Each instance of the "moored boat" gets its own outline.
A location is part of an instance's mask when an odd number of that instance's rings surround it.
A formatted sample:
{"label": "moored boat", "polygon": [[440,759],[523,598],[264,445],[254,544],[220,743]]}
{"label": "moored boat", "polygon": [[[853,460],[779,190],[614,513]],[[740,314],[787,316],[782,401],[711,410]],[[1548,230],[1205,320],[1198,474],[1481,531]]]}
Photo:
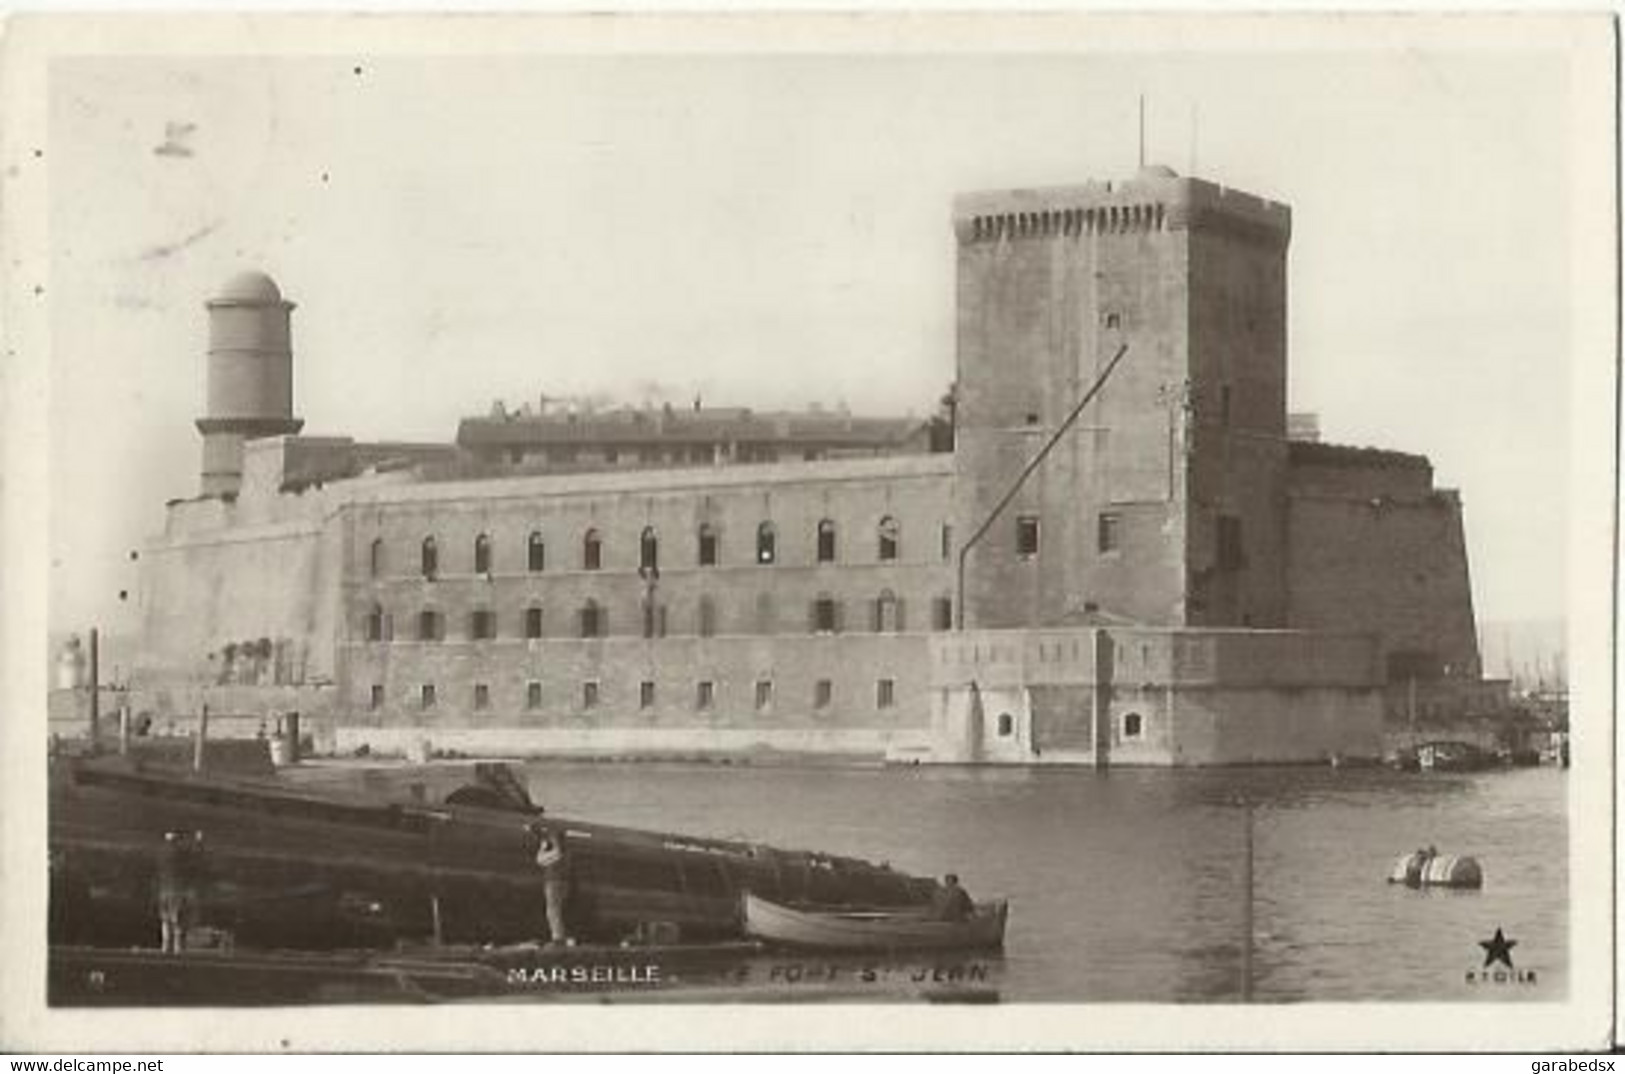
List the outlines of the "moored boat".
{"label": "moored boat", "polygon": [[834,906],[799,908],[775,903],[747,891],[743,897],[744,933],[772,944],[808,949],[836,951],[881,951],[1001,948],[1009,909],[1005,899],[978,905],[972,917],[962,921],[936,920],[923,910],[856,910]]}
{"label": "moored boat", "polygon": [[[515,943],[545,935],[543,878],[535,865],[529,825],[544,813],[536,805],[513,809],[494,785],[466,788],[438,804],[314,790],[285,782],[146,765],[130,757],[54,763],[51,774],[52,942],[105,946],[142,945],[156,940],[156,853],[169,830],[203,833],[199,923],[227,930],[240,947],[315,950],[384,948],[435,937],[446,943]],[[740,893],[750,888],[786,901],[904,907],[929,903],[937,883],[856,859],[736,841],[623,828],[544,814],[569,851],[568,927],[580,940],[613,943],[652,925],[692,942],[738,938]]]}

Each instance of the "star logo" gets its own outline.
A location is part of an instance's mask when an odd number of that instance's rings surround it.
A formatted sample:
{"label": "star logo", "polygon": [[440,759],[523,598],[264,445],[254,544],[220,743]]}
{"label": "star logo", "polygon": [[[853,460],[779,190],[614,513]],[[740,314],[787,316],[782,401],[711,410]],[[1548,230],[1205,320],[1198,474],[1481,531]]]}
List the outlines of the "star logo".
{"label": "star logo", "polygon": [[1498,927],[1494,935],[1491,939],[1478,943],[1486,952],[1483,966],[1487,968],[1498,962],[1503,963],[1509,970],[1514,968],[1510,952],[1518,942],[1505,937],[1502,928]]}

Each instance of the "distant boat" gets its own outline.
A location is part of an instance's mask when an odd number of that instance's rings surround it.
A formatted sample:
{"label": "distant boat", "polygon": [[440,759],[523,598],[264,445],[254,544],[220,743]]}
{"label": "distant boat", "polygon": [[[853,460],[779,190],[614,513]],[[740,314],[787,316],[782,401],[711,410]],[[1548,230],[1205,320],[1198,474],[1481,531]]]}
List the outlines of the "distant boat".
{"label": "distant boat", "polygon": [[1492,767],[1495,763],[1493,755],[1470,743],[1455,741],[1442,741],[1424,744],[1417,749],[1419,764],[1423,771],[1456,772],[1480,771]]}
{"label": "distant boat", "polygon": [[1008,914],[1008,902],[1001,900],[979,905],[972,917],[963,921],[939,921],[918,910],[853,910],[837,907],[795,908],[775,903],[748,892],[742,897],[745,934],[771,943],[800,948],[839,951],[879,951],[1001,948]]}

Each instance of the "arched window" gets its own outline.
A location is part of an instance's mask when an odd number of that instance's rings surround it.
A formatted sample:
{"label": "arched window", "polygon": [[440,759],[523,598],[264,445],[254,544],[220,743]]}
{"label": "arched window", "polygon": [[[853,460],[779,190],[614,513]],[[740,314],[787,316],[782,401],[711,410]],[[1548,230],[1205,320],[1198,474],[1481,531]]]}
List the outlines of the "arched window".
{"label": "arched window", "polygon": [[381,537],[373,540],[370,547],[369,560],[370,577],[377,578],[382,575],[385,565],[385,544]]}
{"label": "arched window", "polygon": [[599,534],[596,529],[589,529],[584,535],[582,545],[582,563],[585,570],[599,570],[602,562],[602,546]]}
{"label": "arched window", "polygon": [[384,613],[380,605],[374,603],[366,617],[365,624],[365,632],[366,640],[370,642],[376,642],[384,640]]}
{"label": "arched window", "polygon": [[1143,732],[1143,720],[1141,715],[1134,712],[1125,714],[1123,726],[1123,734],[1125,738],[1140,738]]}
{"label": "arched window", "polygon": [[899,525],[894,517],[886,516],[880,522],[878,528],[878,558],[882,561],[890,561],[898,558],[900,541]]}
{"label": "arched window", "polygon": [[585,638],[596,638],[604,635],[606,626],[606,617],[600,606],[593,600],[589,598],[580,610],[580,637]]}
{"label": "arched window", "polygon": [[900,630],[900,602],[892,590],[886,589],[876,599],[874,605],[874,631],[882,633],[892,633]]}
{"label": "arched window", "polygon": [[434,536],[424,537],[421,547],[421,574],[426,579],[434,579],[438,572],[438,554],[436,542]]}
{"label": "arched window", "polygon": [[773,564],[776,560],[776,530],[772,522],[764,521],[758,526],[757,541],[757,563],[762,564]]}
{"label": "arched window", "polygon": [[658,573],[658,549],[659,541],[657,532],[652,525],[644,528],[640,537],[639,556],[640,573]]}
{"label": "arched window", "polygon": [[819,522],[817,528],[817,563],[834,563],[837,555],[837,534],[836,525],[832,520],[824,519]]}
{"label": "arched window", "polygon": [[474,562],[473,569],[475,574],[489,574],[492,569],[492,554],[491,541],[488,535],[482,533],[477,536],[474,543]]}
{"label": "arched window", "polygon": [[999,737],[1010,737],[1014,731],[1014,720],[1011,714],[1007,713],[1001,713],[998,718],[997,723],[997,733]]}
{"label": "arched window", "polygon": [[528,639],[539,639],[543,637],[543,609],[537,605],[526,609],[525,618],[524,636]]}
{"label": "arched window", "polygon": [[718,537],[715,528],[709,523],[702,523],[698,530],[698,566],[716,566],[718,562]]}
{"label": "arched window", "polygon": [[709,596],[700,596],[697,607],[697,633],[702,637],[712,637],[716,631],[716,608],[713,599]]}
{"label": "arched window", "polygon": [[527,544],[527,562],[528,570],[532,572],[539,572],[545,570],[545,544],[542,534],[538,531],[530,533]]}
{"label": "arched window", "polygon": [[420,612],[418,623],[418,640],[426,642],[438,641],[442,638],[441,617],[437,611],[426,609]]}

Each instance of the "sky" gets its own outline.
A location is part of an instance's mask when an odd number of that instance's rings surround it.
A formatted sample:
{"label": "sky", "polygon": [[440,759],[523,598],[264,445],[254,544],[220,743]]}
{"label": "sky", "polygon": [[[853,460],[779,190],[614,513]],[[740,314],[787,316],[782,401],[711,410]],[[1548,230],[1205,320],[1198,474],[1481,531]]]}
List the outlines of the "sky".
{"label": "sky", "polygon": [[603,392],[632,402],[653,391],[759,408],[845,403],[858,413],[927,413],[954,371],[952,195],[961,191],[1128,177],[1137,167],[1136,98],[1147,98],[1147,158],[1291,204],[1289,407],[1319,413],[1324,439],[1428,454],[1440,485],[1461,489],[1479,619],[1561,618],[1567,582],[1566,544],[1552,535],[1569,513],[1571,375],[1578,364],[1612,357],[1577,353],[1572,247],[1578,214],[1563,207],[1577,164],[1571,79],[1561,51],[1445,48],[1430,46],[1340,50],[1020,54],[380,55],[70,58],[52,63],[49,97],[51,628],[129,627],[134,548],[162,528],[164,501],[197,493],[208,295],[240,268],[267,270],[294,302],[295,406],[307,433],[449,441],[459,418],[547,394]]}

